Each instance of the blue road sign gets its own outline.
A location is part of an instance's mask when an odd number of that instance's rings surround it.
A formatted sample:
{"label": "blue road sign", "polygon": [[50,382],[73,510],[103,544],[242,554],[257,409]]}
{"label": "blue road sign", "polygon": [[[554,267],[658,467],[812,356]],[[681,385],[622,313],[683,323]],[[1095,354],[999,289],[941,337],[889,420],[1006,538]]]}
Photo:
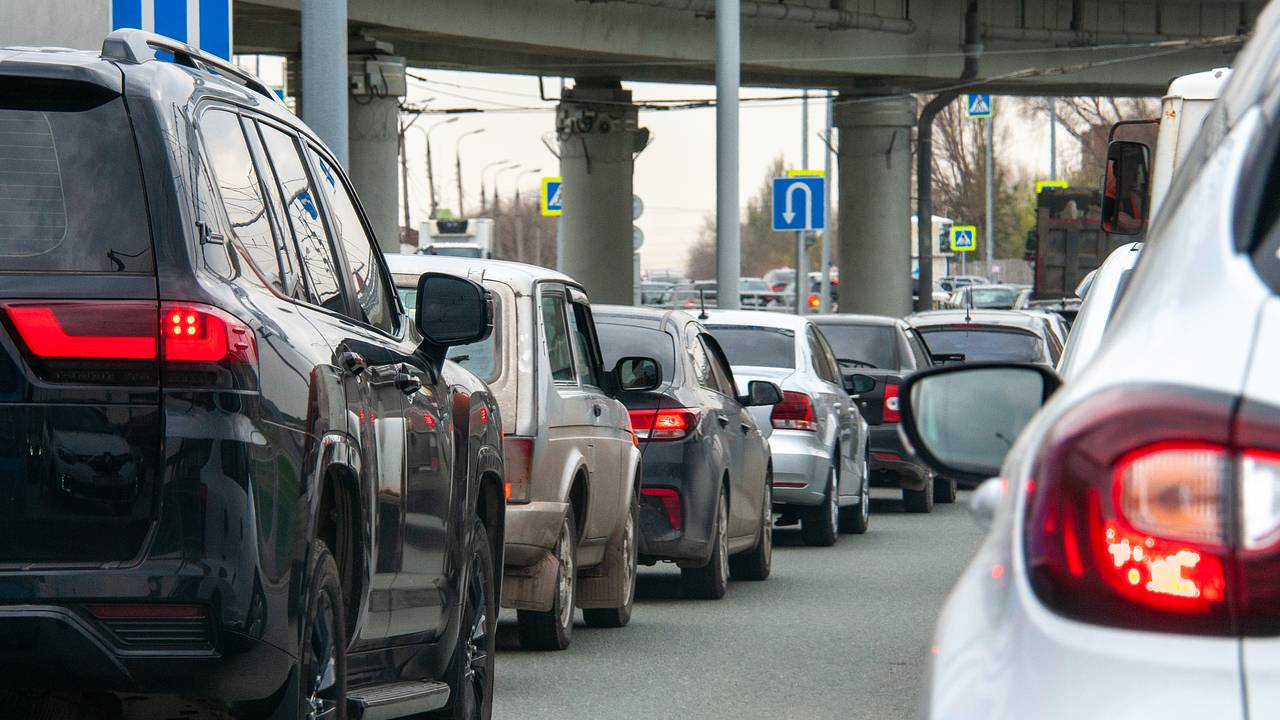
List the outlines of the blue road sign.
{"label": "blue road sign", "polygon": [[992,99],[990,94],[971,94],[967,96],[967,113],[969,118],[988,118],[992,117],[993,111]]}
{"label": "blue road sign", "polygon": [[776,231],[788,231],[821,230],[825,228],[825,177],[798,176],[773,179],[772,190],[772,229]]}
{"label": "blue road sign", "polygon": [[231,59],[232,0],[199,0],[195,3],[185,0],[111,0],[111,29],[134,28],[155,32],[183,42],[225,59]]}
{"label": "blue road sign", "polygon": [[562,189],[562,177],[543,177],[540,201],[542,216],[561,216],[563,209],[561,187]]}
{"label": "blue road sign", "polygon": [[952,226],[951,230],[950,247],[953,252],[973,252],[976,248],[976,227],[972,226]]}

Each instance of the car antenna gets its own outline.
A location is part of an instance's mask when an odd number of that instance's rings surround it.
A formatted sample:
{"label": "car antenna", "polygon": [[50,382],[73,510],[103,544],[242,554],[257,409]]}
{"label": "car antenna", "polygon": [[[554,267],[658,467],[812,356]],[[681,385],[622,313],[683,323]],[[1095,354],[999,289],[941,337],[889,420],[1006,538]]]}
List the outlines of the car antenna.
{"label": "car antenna", "polygon": [[965,311],[966,309],[965,322],[967,323],[971,322],[971,311],[973,308],[972,287],[966,289],[965,294],[966,298]]}
{"label": "car antenna", "polygon": [[698,320],[706,320],[710,318],[706,310],[705,303],[705,288],[699,288],[700,312],[698,316]]}

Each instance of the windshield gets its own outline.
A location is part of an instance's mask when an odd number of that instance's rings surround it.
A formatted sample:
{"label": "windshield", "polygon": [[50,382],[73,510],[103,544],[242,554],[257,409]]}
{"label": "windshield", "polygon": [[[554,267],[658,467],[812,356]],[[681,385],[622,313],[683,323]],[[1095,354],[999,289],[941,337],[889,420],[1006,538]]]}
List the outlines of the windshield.
{"label": "windshield", "polygon": [[934,354],[963,353],[967,362],[1002,361],[1014,362],[1048,363],[1044,343],[1038,336],[1018,330],[985,326],[972,327],[920,329],[930,350]]}
{"label": "windshield", "polygon": [[740,290],[743,292],[770,292],[770,287],[763,279],[747,278],[740,280]]}
{"label": "windshield", "polygon": [[[498,347],[498,338],[501,333],[501,303],[495,301],[493,305],[494,309],[494,328],[487,339],[478,342],[449,348],[447,358],[456,362],[486,382],[493,382],[498,379],[502,371]],[[397,292],[410,318],[416,320],[416,305],[417,291],[416,287],[398,287]]]}
{"label": "windshield", "polygon": [[754,366],[784,368],[795,368],[795,339],[792,330],[776,328],[719,325],[712,325],[707,328],[722,347],[732,366]]}
{"label": "windshield", "polygon": [[675,356],[674,339],[664,331],[659,330],[646,321],[639,321],[635,324],[629,323],[626,319],[596,316],[596,326],[604,362],[604,367],[608,370],[613,369],[622,357],[651,357],[657,361],[661,369],[661,376],[665,385],[674,379],[674,360]]}
{"label": "windshield", "polygon": [[972,300],[972,307],[980,309],[1012,309],[1017,299],[1019,292],[1016,288],[1000,287],[972,287],[967,291]]}
{"label": "windshield", "polygon": [[897,332],[893,326],[879,325],[829,324],[820,324],[820,330],[827,339],[837,359],[855,362],[864,366],[887,369],[899,369],[897,349]]}

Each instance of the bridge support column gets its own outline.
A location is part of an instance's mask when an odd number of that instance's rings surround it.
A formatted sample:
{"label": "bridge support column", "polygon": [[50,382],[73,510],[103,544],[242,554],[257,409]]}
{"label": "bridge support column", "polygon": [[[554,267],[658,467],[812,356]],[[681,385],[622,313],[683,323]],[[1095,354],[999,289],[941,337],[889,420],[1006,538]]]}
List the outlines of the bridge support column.
{"label": "bridge support column", "polygon": [[305,0],[301,6],[301,25],[302,105],[300,109],[303,119],[325,143],[343,165],[348,166],[348,130],[346,61],[348,41],[347,2],[326,2],[322,0]]}
{"label": "bridge support column", "polygon": [[561,194],[563,214],[559,219],[561,240],[558,268],[583,284],[594,303],[633,304],[633,237],[632,230],[633,160],[648,142],[648,131],[638,127],[638,110],[631,102],[631,92],[623,89],[617,79],[581,78],[563,92],[556,119],[560,156]]}
{"label": "bridge support column", "polygon": [[839,163],[839,311],[843,313],[865,313],[901,317],[911,312],[911,131],[916,122],[915,101],[910,98],[871,99],[841,94],[844,103],[836,106],[834,123],[839,129],[838,157]]}
{"label": "bridge support column", "polygon": [[350,76],[364,79],[364,84],[354,86],[348,96],[349,128],[349,152],[348,171],[371,224],[379,247],[386,253],[400,253],[399,100],[406,93],[404,58],[389,55],[390,46],[380,43],[379,54],[356,54],[354,47],[346,69]]}

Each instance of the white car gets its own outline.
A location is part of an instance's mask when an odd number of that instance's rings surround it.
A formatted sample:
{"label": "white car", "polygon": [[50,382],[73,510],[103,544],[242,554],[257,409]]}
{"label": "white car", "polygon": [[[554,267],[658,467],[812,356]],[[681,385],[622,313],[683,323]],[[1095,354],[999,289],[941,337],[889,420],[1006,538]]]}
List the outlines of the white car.
{"label": "white car", "polygon": [[[1050,369],[1025,365],[950,366],[923,372],[903,385],[903,424],[913,445],[937,466],[979,477],[1000,473],[975,493],[974,509],[992,520],[991,533],[955,587],[939,619],[931,656],[931,680],[922,717],[951,720],[1212,718],[1226,720],[1280,717],[1280,220],[1280,123],[1277,116],[1280,93],[1280,4],[1272,3],[1259,18],[1254,35],[1165,200],[1097,352],[1060,390]],[[1124,148],[1115,143],[1113,160],[1122,168]]]}
{"label": "white car", "polygon": [[773,459],[773,508],[781,514],[780,525],[800,522],[804,543],[823,547],[835,544],[838,532],[865,533],[869,519],[868,426],[844,387],[837,361],[820,329],[808,319],[789,314],[745,311],[709,311],[703,324],[724,349],[740,387],[755,379],[775,382],[783,389],[783,401],[769,408],[753,408],[761,425],[771,425],[770,447]]}

